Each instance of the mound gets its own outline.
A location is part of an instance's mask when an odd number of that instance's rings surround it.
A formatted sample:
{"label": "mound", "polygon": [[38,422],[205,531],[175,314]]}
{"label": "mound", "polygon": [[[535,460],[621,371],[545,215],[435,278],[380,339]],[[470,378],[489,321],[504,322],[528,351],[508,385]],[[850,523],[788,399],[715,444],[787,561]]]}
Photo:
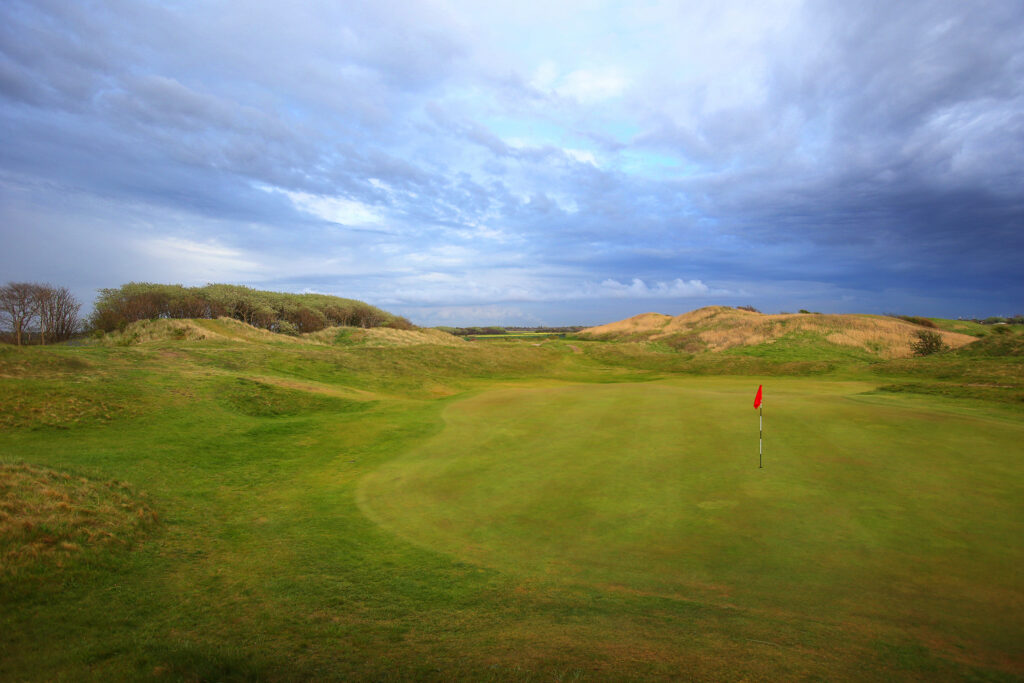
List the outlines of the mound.
{"label": "mound", "polygon": [[112,547],[129,547],[140,534],[157,521],[157,514],[123,482],[99,482],[48,469],[22,464],[0,464],[0,578],[40,566],[63,566],[71,556]]}
{"label": "mound", "polygon": [[971,356],[1005,357],[1010,356],[1020,357],[1024,356],[1024,334],[1015,331],[1008,327],[993,326],[992,332],[970,345],[958,350],[958,355]]}
{"label": "mound", "polygon": [[332,327],[302,336],[304,339],[327,344],[354,345],[369,347],[386,347],[428,345],[458,346],[466,344],[465,340],[440,330],[425,328],[413,330],[402,330],[384,327],[370,328]]}
{"label": "mound", "polygon": [[[786,314],[768,315],[720,306],[703,308],[673,317],[649,313],[615,323],[587,329],[578,334],[585,338],[631,341],[660,341],[687,351],[721,351],[742,347],[754,347],[776,343],[783,340],[806,347],[813,346],[850,347],[883,358],[908,357],[912,355],[911,344],[916,341],[920,327],[905,321],[882,316],[854,314],[833,315],[819,314]],[[944,342],[955,349],[975,341],[974,337],[953,332],[939,330]]]}
{"label": "mound", "polygon": [[657,313],[643,313],[624,320],[582,330],[579,334],[595,338],[622,339],[626,338],[641,337],[645,338],[659,332],[674,319],[670,316]]}
{"label": "mound", "polygon": [[141,343],[172,341],[227,340],[251,342],[266,342],[270,341],[300,343],[298,338],[287,335],[274,333],[231,318],[223,317],[216,319],[168,319],[142,320],[129,324],[121,331],[108,333],[99,342],[106,345],[129,345]]}

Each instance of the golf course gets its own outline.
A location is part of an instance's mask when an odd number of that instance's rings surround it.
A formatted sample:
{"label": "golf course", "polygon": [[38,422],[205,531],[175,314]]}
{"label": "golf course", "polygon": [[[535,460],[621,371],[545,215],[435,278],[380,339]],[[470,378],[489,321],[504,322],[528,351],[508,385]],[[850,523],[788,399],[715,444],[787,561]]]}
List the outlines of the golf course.
{"label": "golf course", "polygon": [[[275,335],[230,319],[145,321],[84,342],[37,347],[0,346],[0,680],[951,680],[1012,681],[1024,678],[1024,331],[937,320],[947,348],[922,358],[909,353],[912,323],[872,318],[737,315],[721,307],[676,317],[648,317],[566,338],[463,341],[438,332],[333,328],[311,335]],[[753,395],[763,385],[763,456]],[[740,332],[738,319],[762,325]]]}

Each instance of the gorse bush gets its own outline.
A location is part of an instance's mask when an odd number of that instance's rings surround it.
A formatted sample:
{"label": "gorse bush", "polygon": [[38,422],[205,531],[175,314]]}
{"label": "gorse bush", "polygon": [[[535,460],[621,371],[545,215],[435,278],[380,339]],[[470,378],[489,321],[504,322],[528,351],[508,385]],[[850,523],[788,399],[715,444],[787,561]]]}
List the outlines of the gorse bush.
{"label": "gorse bush", "polygon": [[377,327],[387,325],[409,330],[414,326],[407,320],[360,301],[322,294],[294,294],[257,290],[238,285],[216,284],[190,288],[185,286],[148,283],[129,283],[117,288],[101,289],[90,321],[92,328],[106,332],[123,329],[129,324],[140,320],[170,318],[206,318],[229,317],[263,329],[288,334],[300,334],[318,331],[330,326]]}
{"label": "gorse bush", "polygon": [[940,352],[949,350],[949,346],[945,344],[942,337],[939,333],[925,330],[916,331],[917,341],[912,343],[911,347],[915,356],[925,356]]}

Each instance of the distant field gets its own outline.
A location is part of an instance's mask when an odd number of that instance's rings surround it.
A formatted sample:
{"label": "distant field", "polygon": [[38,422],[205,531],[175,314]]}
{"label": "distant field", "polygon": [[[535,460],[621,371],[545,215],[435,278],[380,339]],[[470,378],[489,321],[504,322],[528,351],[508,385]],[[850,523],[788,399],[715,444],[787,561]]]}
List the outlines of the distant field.
{"label": "distant field", "polygon": [[[344,329],[295,340],[208,320],[200,325],[146,325],[92,346],[0,350],[0,680],[600,680],[636,678],[674,680],[1019,680],[1023,673],[1024,549],[1024,373],[1018,336],[987,337],[978,348],[924,359],[881,359],[860,354],[830,355],[820,343],[785,342],[775,353],[684,353],[662,344],[540,339],[536,343],[472,344],[415,334],[363,335]],[[757,468],[757,412],[750,406],[757,384],[765,384],[765,468]]]}

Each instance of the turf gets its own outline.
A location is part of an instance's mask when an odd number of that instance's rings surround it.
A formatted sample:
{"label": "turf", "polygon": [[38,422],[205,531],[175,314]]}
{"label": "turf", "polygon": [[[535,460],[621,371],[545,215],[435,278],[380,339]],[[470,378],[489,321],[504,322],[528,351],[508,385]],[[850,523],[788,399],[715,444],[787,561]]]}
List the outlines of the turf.
{"label": "turf", "polygon": [[752,381],[716,379],[616,385],[519,388],[490,392],[451,405],[444,414],[447,428],[424,445],[386,464],[363,479],[359,498],[370,516],[409,540],[464,560],[515,575],[762,614],[786,615],[791,622],[819,622],[835,628],[856,624],[862,638],[886,638],[901,630],[991,659],[1012,650],[1017,633],[1005,630],[1016,618],[1020,586],[1013,569],[1023,561],[1019,463],[1004,455],[1019,448],[1024,426],[1013,421],[989,420],[863,394],[864,384],[779,380],[770,385],[768,468],[757,468],[757,417],[747,404]]}
{"label": "turf", "polygon": [[[846,359],[806,360],[690,355],[651,345],[558,341],[377,348],[264,342],[240,338],[166,340],[123,346],[0,349],[0,461],[6,469],[81,483],[84,492],[114,490],[110,501],[149,513],[145,526],[110,513],[112,534],[131,540],[90,550],[86,526],[62,527],[81,550],[0,575],[0,680],[353,680],[798,679],[1013,680],[1022,676],[1021,642],[1022,410],[1011,401],[876,391],[891,384],[1020,383],[1020,366],[1009,359],[952,356],[866,365]],[[758,470],[753,389],[766,385],[766,467]],[[68,515],[58,504],[37,514]]]}

